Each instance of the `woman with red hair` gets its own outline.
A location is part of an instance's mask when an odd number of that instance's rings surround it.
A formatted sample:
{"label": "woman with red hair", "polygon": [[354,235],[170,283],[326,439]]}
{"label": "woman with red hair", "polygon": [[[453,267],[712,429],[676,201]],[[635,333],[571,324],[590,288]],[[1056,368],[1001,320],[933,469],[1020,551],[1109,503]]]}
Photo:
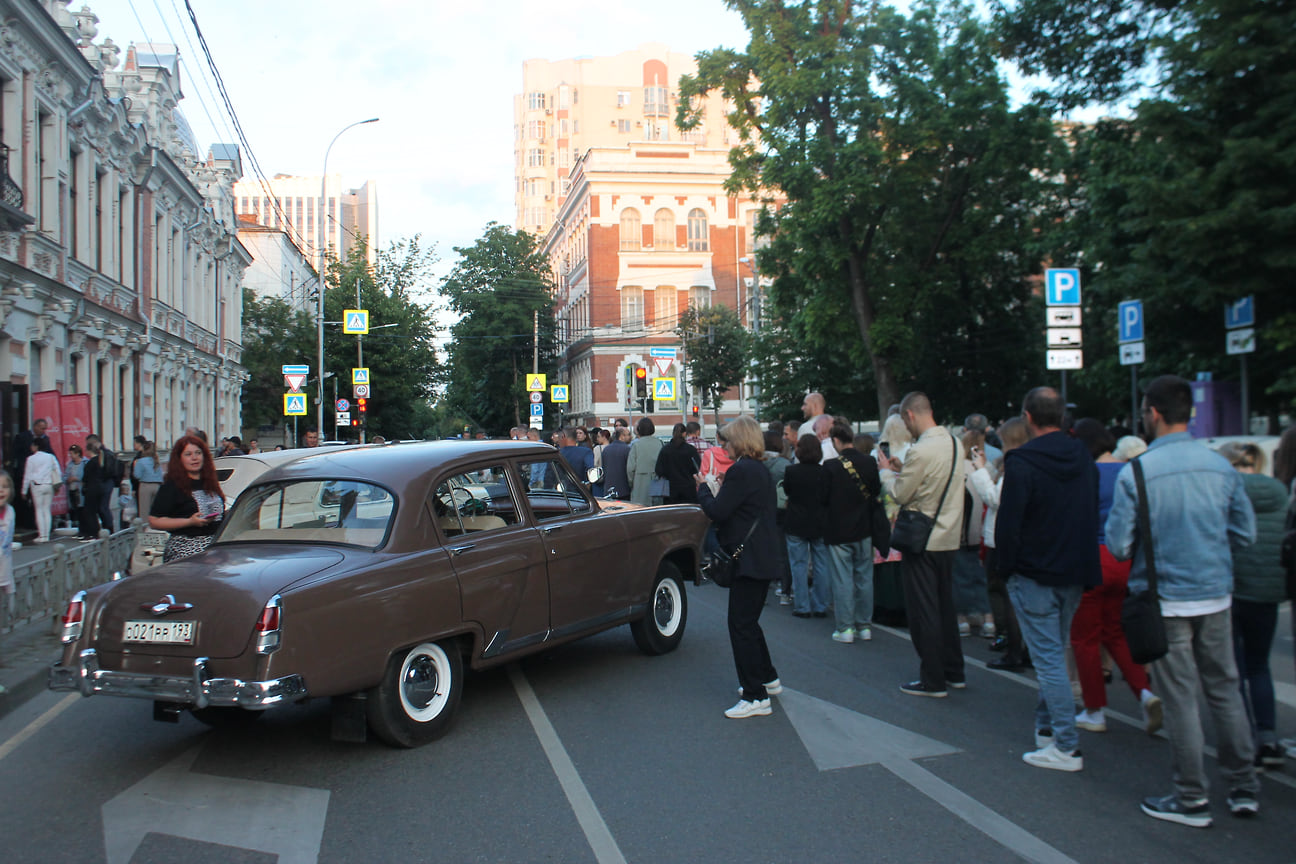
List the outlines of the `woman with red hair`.
{"label": "woman with red hair", "polygon": [[209,545],[218,527],[224,511],[224,498],[216,477],[214,462],[206,443],[196,436],[183,436],[173,447],[162,484],[155,495],[149,515],[150,528],[171,532],[164,549],[163,559],[165,563],[198,554]]}

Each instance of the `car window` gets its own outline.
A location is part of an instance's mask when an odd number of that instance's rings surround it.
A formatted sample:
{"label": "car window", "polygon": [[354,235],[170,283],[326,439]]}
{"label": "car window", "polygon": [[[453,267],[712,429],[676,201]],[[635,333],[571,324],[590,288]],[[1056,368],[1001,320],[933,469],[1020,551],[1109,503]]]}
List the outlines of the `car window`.
{"label": "car window", "polygon": [[581,485],[567,463],[558,456],[529,461],[519,464],[519,472],[526,486],[528,502],[537,520],[543,520],[568,516],[591,511],[592,507],[585,495]]}
{"label": "car window", "polygon": [[395,498],[385,488],[362,481],[346,480],[312,479],[261,484],[252,488],[241,497],[227,516],[218,543],[272,541],[337,543],[375,548],[385,541],[395,509]]}
{"label": "car window", "polygon": [[516,524],[521,520],[507,480],[506,469],[503,465],[491,465],[448,477],[438,484],[433,495],[432,508],[440,531],[447,537],[502,528]]}

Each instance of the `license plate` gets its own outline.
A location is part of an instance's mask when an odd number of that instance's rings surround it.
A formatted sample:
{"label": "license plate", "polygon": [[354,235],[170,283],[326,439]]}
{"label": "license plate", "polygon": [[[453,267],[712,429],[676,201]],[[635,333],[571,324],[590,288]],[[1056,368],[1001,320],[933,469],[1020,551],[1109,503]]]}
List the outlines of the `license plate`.
{"label": "license plate", "polygon": [[153,644],[193,644],[195,632],[195,621],[126,621],[123,641]]}

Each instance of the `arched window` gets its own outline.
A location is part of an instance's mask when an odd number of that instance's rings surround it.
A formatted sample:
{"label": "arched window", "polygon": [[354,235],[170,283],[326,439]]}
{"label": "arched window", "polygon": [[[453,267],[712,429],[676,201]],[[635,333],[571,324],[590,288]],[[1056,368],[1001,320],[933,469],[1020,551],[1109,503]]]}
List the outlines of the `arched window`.
{"label": "arched window", "polygon": [[625,251],[637,251],[641,249],[642,239],[641,221],[639,212],[633,208],[627,208],[622,213],[620,223],[620,250]]}
{"label": "arched window", "polygon": [[655,250],[674,250],[676,245],[675,230],[675,221],[673,211],[665,207],[656,211],[654,218],[654,234],[653,241]]}
{"label": "arched window", "polygon": [[689,213],[687,219],[687,251],[709,251],[707,218],[705,212],[700,208],[694,208]]}

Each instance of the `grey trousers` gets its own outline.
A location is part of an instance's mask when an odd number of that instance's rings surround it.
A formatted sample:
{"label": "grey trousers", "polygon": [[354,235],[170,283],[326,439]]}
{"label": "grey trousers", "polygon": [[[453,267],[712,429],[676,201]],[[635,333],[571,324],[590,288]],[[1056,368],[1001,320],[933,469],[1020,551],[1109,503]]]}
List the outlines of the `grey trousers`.
{"label": "grey trousers", "polygon": [[1208,787],[1203,758],[1204,737],[1199,711],[1199,686],[1210,712],[1216,732],[1219,769],[1230,790],[1241,789],[1257,794],[1260,785],[1253,764],[1255,749],[1250,725],[1240,694],[1237,668],[1234,656],[1229,609],[1208,615],[1184,618],[1165,617],[1169,651],[1165,657],[1150,665],[1154,687],[1164,704],[1164,726],[1171,743],[1173,778],[1178,798],[1187,804],[1206,800]]}

